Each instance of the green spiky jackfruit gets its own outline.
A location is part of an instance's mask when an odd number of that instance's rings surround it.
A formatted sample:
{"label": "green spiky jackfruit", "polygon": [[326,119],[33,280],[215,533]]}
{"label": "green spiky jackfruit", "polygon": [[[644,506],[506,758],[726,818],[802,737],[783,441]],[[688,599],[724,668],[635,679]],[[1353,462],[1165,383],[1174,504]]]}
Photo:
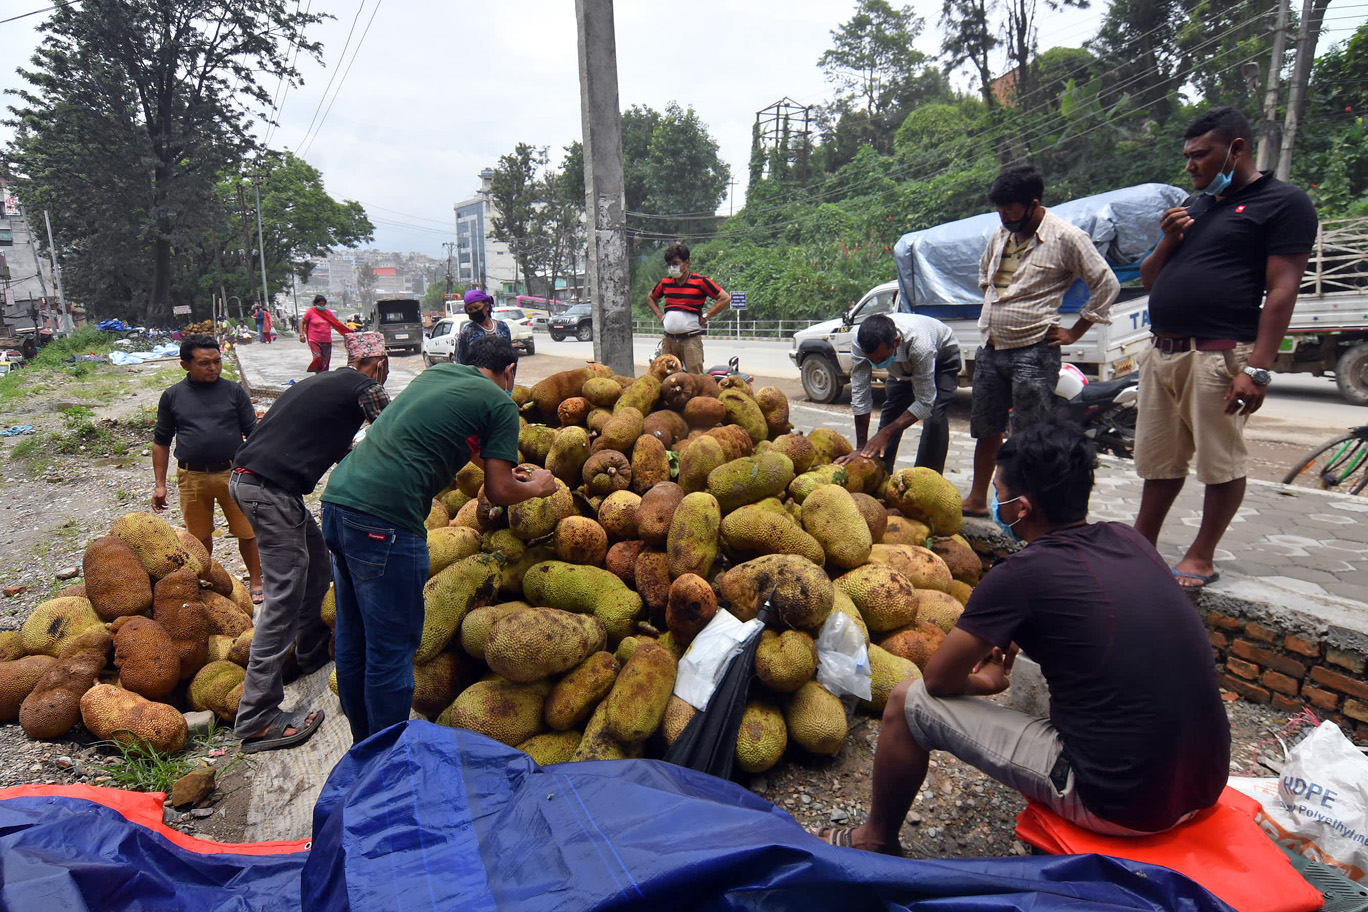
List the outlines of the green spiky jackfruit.
{"label": "green spiky jackfruit", "polygon": [[494,602],[502,577],[502,563],[492,555],[476,554],[453,563],[428,581],[423,588],[424,606],[424,622],[422,636],[415,658],[417,662],[428,662],[444,649],[471,609]]}
{"label": "green spiky jackfruit", "polygon": [[782,712],[773,704],[753,699],[745,708],[737,735],[736,748],[737,765],[745,772],[753,774],[763,773],[777,764],[782,757],[787,744],[787,730]]}
{"label": "green spiky jackfruit", "polygon": [[529,683],[568,671],[602,648],[606,643],[606,633],[603,623],[593,616],[554,609],[534,608],[512,612],[493,622],[485,642],[484,657],[491,670],[508,680],[518,683]]}

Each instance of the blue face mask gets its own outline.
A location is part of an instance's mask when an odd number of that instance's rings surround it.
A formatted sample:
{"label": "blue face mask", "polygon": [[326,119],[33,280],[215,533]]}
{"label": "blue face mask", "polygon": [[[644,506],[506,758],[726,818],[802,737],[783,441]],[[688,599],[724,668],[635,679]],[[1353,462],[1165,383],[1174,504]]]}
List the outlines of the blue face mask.
{"label": "blue face mask", "polygon": [[[1000,505],[995,486],[990,486],[990,515],[996,525],[1006,534],[1014,540],[1020,540],[1020,536],[1015,532],[1013,527],[1021,521],[1020,517],[1012,523],[1007,523],[1001,518],[999,510]],[[1018,496],[1002,503],[1011,503],[1022,498]]]}
{"label": "blue face mask", "polygon": [[897,349],[902,340],[899,337],[893,348],[893,352],[888,358],[881,362],[875,363],[872,366],[876,369],[886,370],[894,364],[897,356]]}
{"label": "blue face mask", "polygon": [[1220,196],[1228,190],[1233,181],[1233,168],[1230,173],[1225,173],[1224,169],[1229,163],[1232,148],[1228,147],[1227,155],[1223,161],[1220,171],[1201,192],[1213,196]]}

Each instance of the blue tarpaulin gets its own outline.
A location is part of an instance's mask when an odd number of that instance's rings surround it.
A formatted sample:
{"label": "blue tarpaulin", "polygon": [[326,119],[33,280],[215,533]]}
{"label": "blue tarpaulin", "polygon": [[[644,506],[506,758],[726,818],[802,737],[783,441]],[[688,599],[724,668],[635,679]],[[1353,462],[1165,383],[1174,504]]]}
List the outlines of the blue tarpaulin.
{"label": "blue tarpaulin", "polygon": [[1093,855],[1011,859],[902,860],[831,847],[809,836],[786,813],[734,784],[656,761],[567,764],[539,769],[526,755],[470,732],[418,722],[390,728],[354,748],[333,770],[315,808],[313,849],[276,856],[200,855],[130,822],[109,809],[70,797],[0,800],[0,908],[8,910],[298,910],[501,910],[730,910],[933,909],[951,912],[970,910],[1169,910],[1228,912],[1229,908],[1185,877],[1163,868]]}

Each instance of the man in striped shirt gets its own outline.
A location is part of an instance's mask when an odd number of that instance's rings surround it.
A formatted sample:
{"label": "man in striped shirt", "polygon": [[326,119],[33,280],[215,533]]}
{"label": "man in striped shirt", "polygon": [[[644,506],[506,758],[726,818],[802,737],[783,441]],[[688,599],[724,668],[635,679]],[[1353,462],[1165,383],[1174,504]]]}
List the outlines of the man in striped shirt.
{"label": "man in striped shirt", "polygon": [[[1119,292],[1119,282],[1085,232],[1047,211],[1040,203],[1044,192],[1043,178],[1033,166],[1023,165],[1003,169],[987,194],[1003,223],[990,239],[980,261],[979,282],[986,296],[978,324],[982,341],[975,358],[970,432],[976,441],[972,490],[962,503],[966,515],[988,516],[988,490],[1009,418],[1015,431],[1052,414],[1061,361],[1061,347],[1075,343],[1093,323],[1110,323],[1109,311]],[[1065,294],[1076,280],[1082,280],[1092,292],[1072,328],[1059,326],[1059,309]]]}
{"label": "man in striped shirt", "polygon": [[[670,275],[659,281],[648,297],[648,306],[663,324],[664,332],[662,354],[676,355],[689,373],[702,373],[704,369],[702,338],[708,321],[729,307],[732,296],[708,278],[690,271],[690,251],[683,243],[674,243],[663,254]],[[666,300],[663,312],[658,303],[662,297]],[[708,300],[715,301],[710,309],[704,311]]]}
{"label": "man in striped shirt", "polygon": [[[856,452],[837,460],[842,464],[859,455],[882,460],[888,473],[892,473],[903,431],[919,420],[924,422],[915,464],[943,473],[950,439],[947,410],[957,388],[962,356],[952,329],[941,321],[922,315],[895,313],[870,316],[861,325],[852,346],[852,411],[855,417]],[[885,398],[877,434],[868,439],[872,399],[872,377],[874,368],[886,370]]]}

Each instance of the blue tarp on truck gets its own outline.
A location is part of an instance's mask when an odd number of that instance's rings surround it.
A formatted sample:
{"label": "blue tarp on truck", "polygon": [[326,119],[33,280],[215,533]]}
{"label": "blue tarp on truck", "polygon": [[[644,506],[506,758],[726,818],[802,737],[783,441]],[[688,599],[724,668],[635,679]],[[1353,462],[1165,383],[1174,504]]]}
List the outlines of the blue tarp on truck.
{"label": "blue tarp on truck", "polygon": [[356,910],[498,910],[502,912],[618,910],[781,910],[795,912],[839,909],[1034,910],[1172,910],[1229,912],[1229,907],[1189,880],[1167,869],[1094,855],[1003,859],[904,860],[831,847],[807,835],[788,814],[733,783],[651,760],[569,764],[540,768],[524,754],[467,731],[413,721],[381,732],[352,750],[334,769],[315,807],[312,849],[275,855],[200,854],[86,799],[59,796],[0,799],[0,909],[52,912],[200,910]]}

